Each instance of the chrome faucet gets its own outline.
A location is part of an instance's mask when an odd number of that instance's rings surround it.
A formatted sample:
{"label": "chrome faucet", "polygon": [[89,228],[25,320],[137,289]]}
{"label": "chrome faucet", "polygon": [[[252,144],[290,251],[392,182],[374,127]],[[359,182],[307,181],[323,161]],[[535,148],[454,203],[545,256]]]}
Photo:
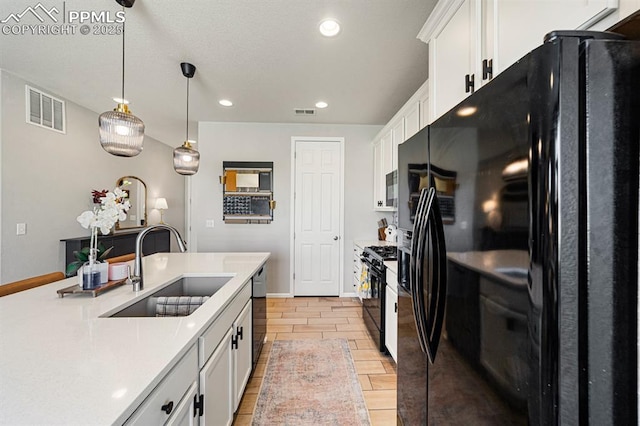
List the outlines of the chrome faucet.
{"label": "chrome faucet", "polygon": [[142,230],[138,235],[136,239],[135,247],[134,275],[130,278],[133,285],[133,291],[139,291],[143,289],[142,253],[142,243],[146,235],[150,232],[156,229],[165,229],[170,231],[175,236],[180,252],[186,252],[187,250],[186,245],[177,229],[167,224],[159,224],[155,225],[152,225]]}

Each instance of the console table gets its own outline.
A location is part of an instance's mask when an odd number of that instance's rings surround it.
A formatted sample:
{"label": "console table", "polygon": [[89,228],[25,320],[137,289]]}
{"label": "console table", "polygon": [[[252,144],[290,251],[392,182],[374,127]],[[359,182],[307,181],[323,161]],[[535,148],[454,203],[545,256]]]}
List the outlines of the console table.
{"label": "console table", "polygon": [[[113,257],[135,252],[135,242],[138,235],[142,229],[135,230],[119,232],[114,234],[98,236],[98,242],[103,244],[105,248],[113,247],[108,257]],[[158,229],[151,232],[145,236],[142,249],[144,255],[148,255],[160,252],[170,252],[170,234],[168,230],[164,229]],[[84,236],[59,240],[65,243],[65,266],[76,260],[73,253],[80,250],[84,247],[89,247],[90,243],[90,236]]]}

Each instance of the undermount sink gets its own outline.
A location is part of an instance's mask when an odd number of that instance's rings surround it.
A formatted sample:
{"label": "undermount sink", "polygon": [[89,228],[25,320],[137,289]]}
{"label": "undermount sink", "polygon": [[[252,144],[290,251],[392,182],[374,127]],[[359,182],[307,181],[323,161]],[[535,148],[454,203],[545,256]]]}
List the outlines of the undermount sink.
{"label": "undermount sink", "polygon": [[527,279],[528,275],[528,270],[524,268],[512,267],[501,267],[499,268],[495,268],[495,272],[505,275],[512,278],[519,279]]}
{"label": "undermount sink", "polygon": [[231,280],[232,276],[218,276],[214,277],[184,277],[160,289],[138,301],[113,314],[105,315],[107,317],[156,317],[156,306],[158,297],[185,296],[211,296],[223,287],[227,282]]}

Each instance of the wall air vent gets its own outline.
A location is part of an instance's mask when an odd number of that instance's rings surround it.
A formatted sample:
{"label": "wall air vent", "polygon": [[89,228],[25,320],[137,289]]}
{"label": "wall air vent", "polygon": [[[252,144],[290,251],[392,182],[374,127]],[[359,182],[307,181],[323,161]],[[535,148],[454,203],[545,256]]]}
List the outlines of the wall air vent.
{"label": "wall air vent", "polygon": [[316,115],[316,111],[317,110],[313,109],[295,108],[294,111],[296,116],[311,116]]}
{"label": "wall air vent", "polygon": [[66,134],[65,117],[66,111],[65,102],[57,98],[25,84],[26,102],[26,122],[35,125]]}

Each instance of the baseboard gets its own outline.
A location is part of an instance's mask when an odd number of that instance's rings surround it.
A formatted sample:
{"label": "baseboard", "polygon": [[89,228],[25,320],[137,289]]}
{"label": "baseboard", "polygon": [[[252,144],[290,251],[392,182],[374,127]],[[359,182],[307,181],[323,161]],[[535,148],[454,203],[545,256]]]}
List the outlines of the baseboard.
{"label": "baseboard", "polygon": [[267,293],[267,298],[290,298],[294,297],[294,295],[290,293]]}
{"label": "baseboard", "polygon": [[[267,293],[267,298],[290,298],[295,297],[293,294],[289,293]],[[357,293],[353,292],[351,293],[342,293],[339,297],[347,298],[351,298],[358,297]]]}

